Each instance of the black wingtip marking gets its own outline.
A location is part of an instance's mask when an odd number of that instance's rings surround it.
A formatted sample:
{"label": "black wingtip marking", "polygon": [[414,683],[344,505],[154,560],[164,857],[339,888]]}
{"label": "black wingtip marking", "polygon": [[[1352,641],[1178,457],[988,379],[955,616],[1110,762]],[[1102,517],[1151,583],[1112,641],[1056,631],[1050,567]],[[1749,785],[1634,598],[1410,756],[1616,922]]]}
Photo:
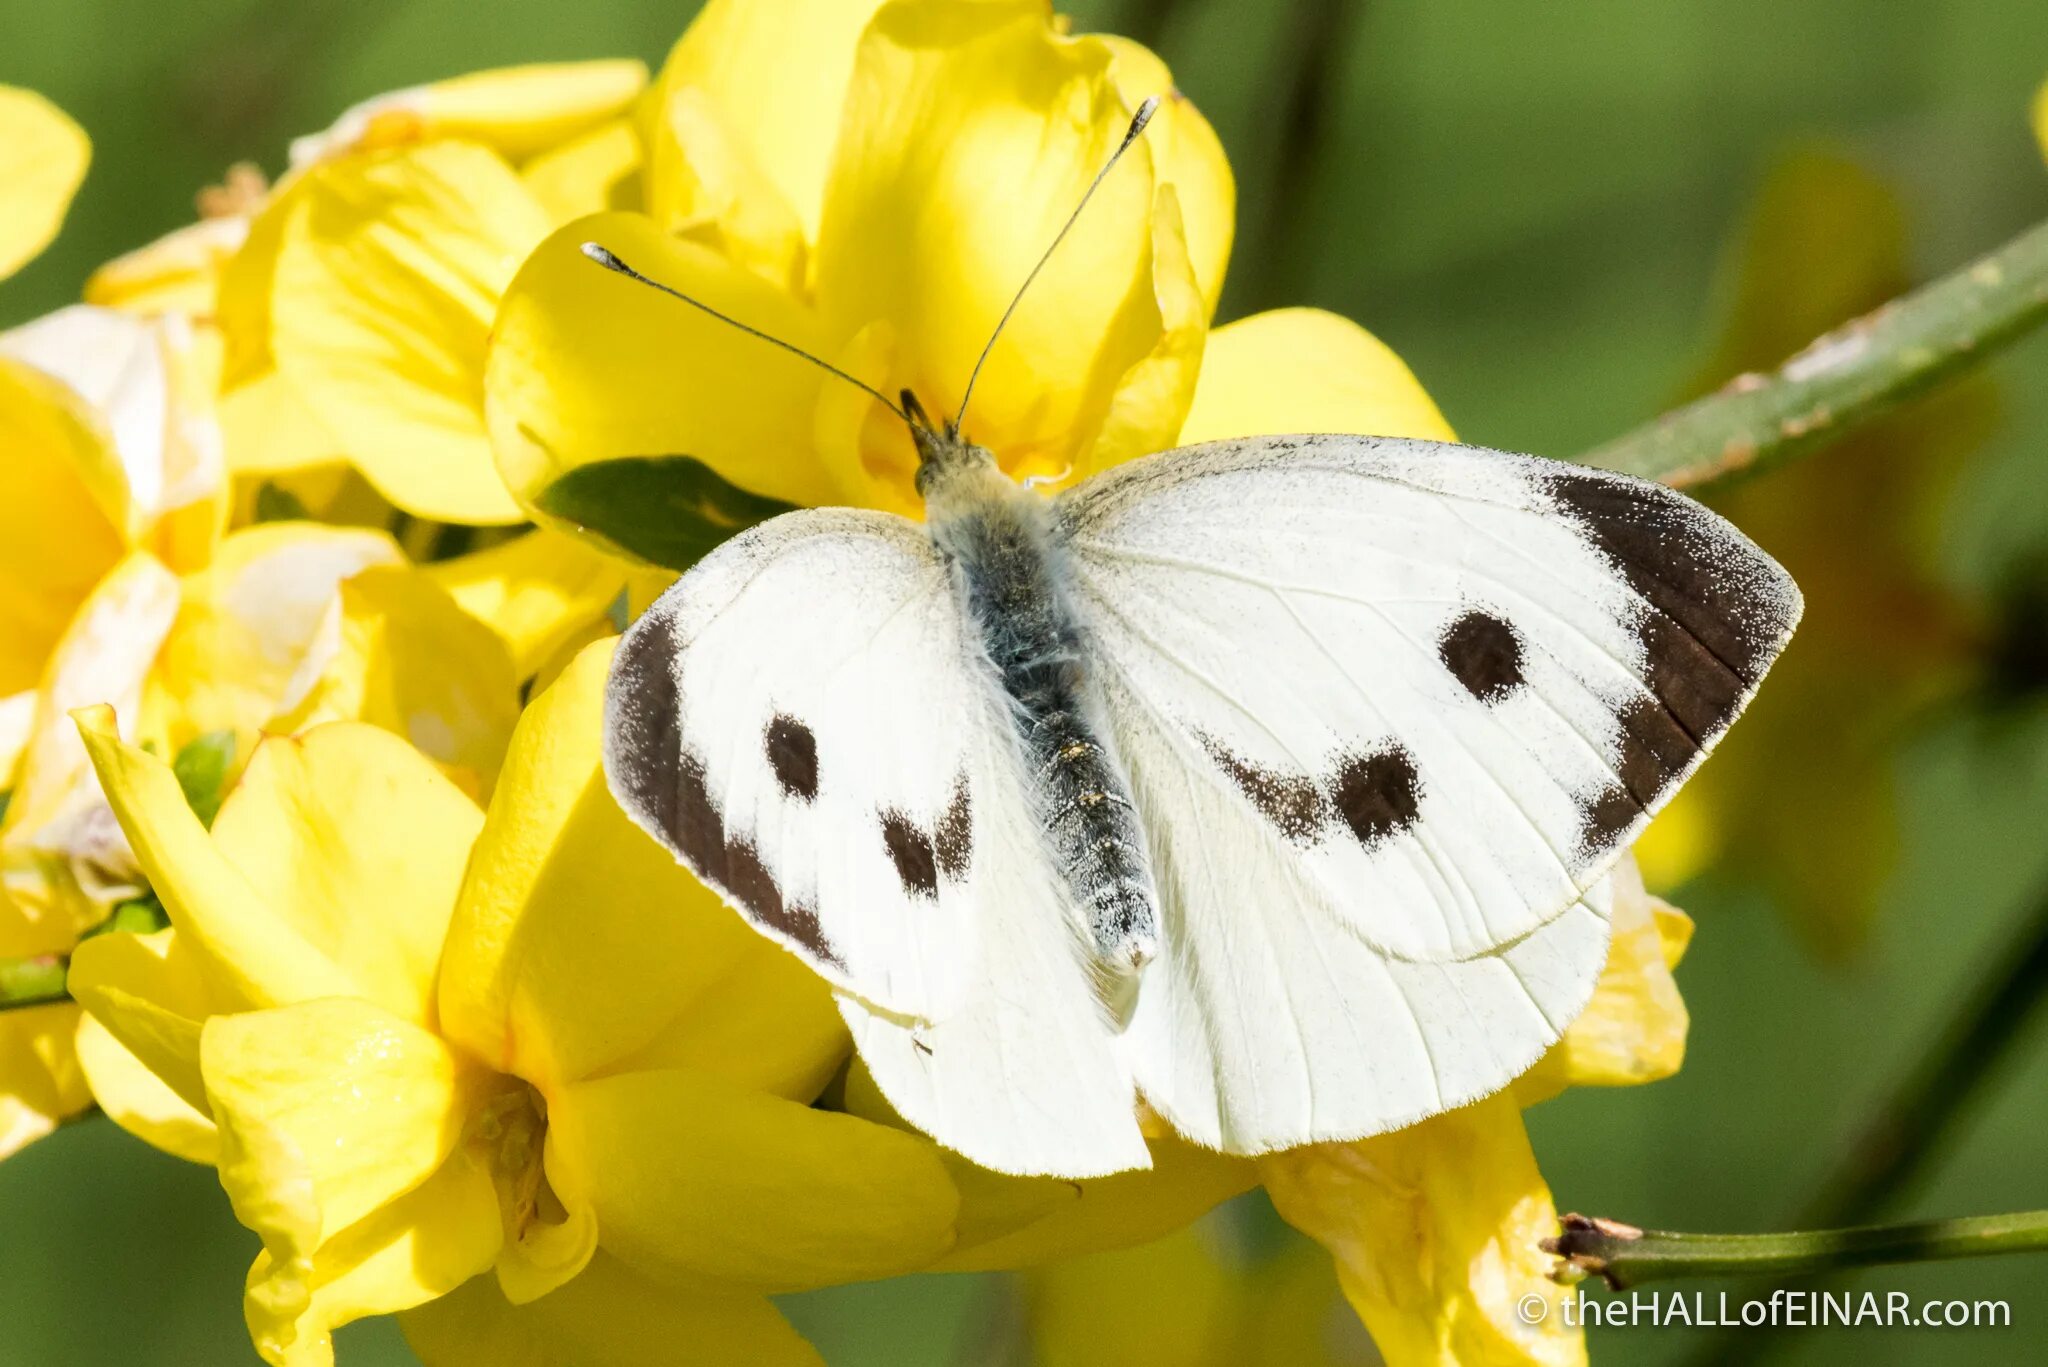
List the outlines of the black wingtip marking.
{"label": "black wingtip marking", "polygon": [[1328,816],[1324,795],[1315,781],[1307,776],[1289,775],[1258,765],[1237,755],[1212,737],[1200,734],[1199,739],[1212,760],[1228,775],[1251,804],[1291,841],[1310,844],[1319,839]]}
{"label": "black wingtip marking", "polygon": [[674,832],[678,826],[679,777],[669,770],[682,754],[680,693],[673,669],[679,646],[673,621],[664,615],[649,612],[628,633],[614,659],[607,695],[611,742],[607,747],[607,776],[618,799],[657,831]]}
{"label": "black wingtip marking", "polygon": [[1412,829],[1418,819],[1421,791],[1420,776],[1412,756],[1402,747],[1392,744],[1374,751],[1349,757],[1341,762],[1330,793],[1337,812],[1361,844],[1370,852],[1391,838]]}
{"label": "black wingtip marking", "polygon": [[1616,846],[1676,785],[1701,752],[1729,726],[1785,641],[1797,611],[1797,592],[1766,557],[1685,497],[1662,486],[1567,470],[1547,477],[1546,492],[1646,605],[1635,626],[1643,654],[1642,674],[1649,692],[1623,709],[1616,781],[1587,799],[1581,813],[1582,855],[1591,862]]}
{"label": "black wingtip marking", "polygon": [[890,810],[881,814],[881,829],[884,842],[905,893],[915,897],[936,898],[938,889],[937,862],[932,840],[902,812]]}
{"label": "black wingtip marking", "polygon": [[1522,641],[1512,624],[1476,606],[1465,611],[1447,626],[1438,641],[1439,659],[1471,696],[1486,704],[1501,701],[1524,683]]}
{"label": "black wingtip marking", "polygon": [[607,776],[619,800],[662,837],[663,843],[704,880],[727,893],[753,922],[788,937],[823,962],[844,970],[845,961],[825,933],[814,908],[789,904],[751,841],[728,834],[719,808],[709,791],[703,759],[685,746],[681,736],[682,699],[672,665],[679,651],[672,621],[650,613],[629,634],[614,662],[609,698],[614,736],[607,755]]}
{"label": "black wingtip marking", "polygon": [[802,721],[779,712],[769,722],[764,733],[764,746],[767,759],[778,782],[787,796],[806,802],[814,800],[819,792],[819,770],[815,735]]}

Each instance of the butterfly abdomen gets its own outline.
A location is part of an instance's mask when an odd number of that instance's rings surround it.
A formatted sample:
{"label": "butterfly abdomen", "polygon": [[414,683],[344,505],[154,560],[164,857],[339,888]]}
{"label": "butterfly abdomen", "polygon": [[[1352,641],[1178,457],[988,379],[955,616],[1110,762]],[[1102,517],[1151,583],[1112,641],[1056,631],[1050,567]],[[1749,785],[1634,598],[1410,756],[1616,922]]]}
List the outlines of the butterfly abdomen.
{"label": "butterfly abdomen", "polygon": [[992,482],[979,483],[966,497],[928,498],[928,518],[935,543],[947,557],[968,614],[1008,706],[1021,747],[1042,829],[1056,864],[1087,919],[1090,942],[1098,966],[1119,977],[1134,971],[1151,958],[1157,939],[1155,893],[1143,835],[1122,770],[1095,720],[1083,635],[1062,584],[1060,556],[1047,506],[1040,497],[1011,485],[991,468]]}

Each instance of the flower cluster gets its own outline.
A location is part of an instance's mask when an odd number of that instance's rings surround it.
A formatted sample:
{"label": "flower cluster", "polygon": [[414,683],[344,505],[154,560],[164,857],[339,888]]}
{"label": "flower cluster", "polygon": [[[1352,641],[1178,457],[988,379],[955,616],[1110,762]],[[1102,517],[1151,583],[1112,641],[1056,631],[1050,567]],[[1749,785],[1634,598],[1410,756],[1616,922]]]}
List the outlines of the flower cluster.
{"label": "flower cluster", "polygon": [[[598,766],[601,689],[620,621],[719,539],[788,507],[840,502],[917,514],[907,435],[858,389],[589,265],[585,241],[876,386],[951,410],[998,315],[1147,96],[1165,94],[1157,119],[1018,309],[976,390],[975,433],[1014,475],[1057,484],[1185,441],[1310,429],[1447,438],[1444,419],[1396,355],[1352,322],[1299,308],[1212,325],[1232,240],[1233,182],[1217,138],[1153,54],[1121,39],[1073,35],[1036,0],[713,0],[653,78],[633,61],[499,70],[375,98],[295,145],[275,185],[244,168],[202,199],[202,220],[97,271],[81,304],[0,336],[0,429],[11,489],[0,516],[0,960],[68,964],[68,997],[0,1013],[0,1154],[93,1104],[149,1143],[217,1170],[238,1217],[264,1242],[244,1297],[254,1345],[273,1364],[327,1363],[336,1326],[394,1312],[425,1362],[816,1362],[769,1294],[919,1271],[1057,1267],[1151,1245],[1252,1185],[1334,1256],[1344,1292],[1392,1364],[1581,1361],[1576,1331],[1516,1317],[1519,1296],[1557,1295],[1535,1242],[1556,1223],[1520,1111],[1567,1086],[1646,1082],[1678,1067],[1686,1020],[1670,976],[1690,925],[1618,872],[1613,951],[1592,1006],[1511,1091],[1388,1136],[1246,1160],[1199,1151],[1154,1125],[1152,1171],[1078,1183],[983,1172],[903,1124],[865,1077],[823,983],[745,925],[619,813]],[[0,89],[0,273],[50,240],[88,157],[82,134],[35,96]]]}

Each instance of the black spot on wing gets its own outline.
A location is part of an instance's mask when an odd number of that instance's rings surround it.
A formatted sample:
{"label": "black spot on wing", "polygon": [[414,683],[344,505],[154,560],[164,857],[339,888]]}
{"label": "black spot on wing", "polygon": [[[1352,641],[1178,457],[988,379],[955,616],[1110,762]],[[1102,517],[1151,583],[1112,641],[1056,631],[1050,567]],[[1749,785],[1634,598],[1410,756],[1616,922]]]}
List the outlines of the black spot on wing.
{"label": "black spot on wing", "polygon": [[750,840],[729,835],[720,808],[709,791],[703,759],[682,743],[682,698],[673,667],[680,648],[670,619],[650,613],[629,633],[614,662],[609,699],[613,743],[608,748],[608,779],[618,799],[652,828],[699,877],[727,893],[753,922],[789,937],[825,963],[844,969],[844,960],[825,934],[813,908],[785,905],[781,890]]}
{"label": "black spot on wing", "polygon": [[1471,607],[1450,623],[1438,640],[1438,655],[1445,667],[1473,697],[1483,702],[1498,702],[1524,683],[1522,642],[1517,632],[1510,623],[1484,610]]}
{"label": "black spot on wing", "polygon": [[1199,739],[1210,756],[1259,812],[1292,841],[1311,844],[1319,838],[1328,814],[1324,795],[1313,777],[1283,774],[1240,757],[1211,736],[1201,735]]}
{"label": "black spot on wing", "polygon": [[1399,745],[1390,743],[1376,750],[1342,759],[1332,783],[1331,798],[1336,810],[1361,844],[1370,852],[1389,838],[1411,829],[1418,819],[1421,790],[1420,777],[1411,755]]}
{"label": "black spot on wing", "polygon": [[1622,840],[1641,816],[1670,793],[1702,749],[1728,727],[1782,645],[1796,614],[1796,596],[1775,565],[1701,507],[1667,488],[1584,473],[1550,475],[1548,492],[1645,604],[1635,628],[1643,652],[1642,677],[1648,692],[1623,708],[1616,781],[1591,797],[1582,811],[1582,857],[1595,860]]}
{"label": "black spot on wing", "polygon": [[819,782],[818,760],[815,735],[805,724],[793,717],[778,713],[769,722],[764,734],[764,747],[769,764],[785,794],[806,802],[816,799]]}
{"label": "black spot on wing", "polygon": [[890,810],[881,815],[881,829],[884,842],[905,891],[909,895],[936,898],[938,886],[936,856],[930,837],[901,812]]}
{"label": "black spot on wing", "polygon": [[948,879],[957,882],[967,875],[972,863],[972,832],[970,791],[964,774],[957,778],[952,796],[934,831],[933,847],[938,868]]}

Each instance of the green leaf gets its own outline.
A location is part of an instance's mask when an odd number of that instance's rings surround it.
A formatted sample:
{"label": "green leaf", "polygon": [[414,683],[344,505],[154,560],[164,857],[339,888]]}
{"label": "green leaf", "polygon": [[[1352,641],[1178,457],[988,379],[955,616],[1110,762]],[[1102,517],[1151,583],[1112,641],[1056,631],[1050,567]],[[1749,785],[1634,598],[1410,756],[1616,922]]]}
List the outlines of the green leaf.
{"label": "green leaf", "polygon": [[254,503],[254,520],[259,523],[283,521],[300,521],[311,520],[311,514],[301,499],[287,488],[267,480],[257,490]]}
{"label": "green leaf", "polygon": [[233,731],[221,730],[204,734],[185,745],[172,761],[172,771],[194,812],[205,826],[210,827],[221,805],[235,756],[236,740]]}
{"label": "green leaf", "polygon": [[724,479],[703,462],[683,454],[605,460],[578,467],[540,491],[534,502],[539,510],[600,538],[631,557],[675,570],[685,570],[720,543],[748,527],[796,508],[791,504],[743,490]]}
{"label": "green leaf", "polygon": [[170,924],[166,909],[153,890],[115,905],[106,919],[86,931],[79,937],[82,941],[102,934],[115,933],[149,934],[163,929]]}

